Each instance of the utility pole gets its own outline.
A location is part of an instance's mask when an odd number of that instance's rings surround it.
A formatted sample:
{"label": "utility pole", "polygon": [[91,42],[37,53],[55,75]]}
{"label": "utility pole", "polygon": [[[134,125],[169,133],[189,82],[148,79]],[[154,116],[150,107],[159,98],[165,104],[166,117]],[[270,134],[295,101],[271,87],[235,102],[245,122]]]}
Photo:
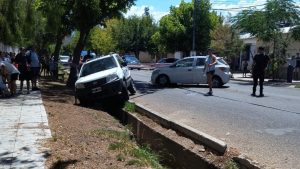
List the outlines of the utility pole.
{"label": "utility pole", "polygon": [[196,9],[198,6],[199,0],[194,0],[194,4],[193,15],[193,30],[192,45],[192,50],[190,55],[192,56],[196,55],[195,47],[196,31],[196,16],[197,18],[196,12],[197,10]]}

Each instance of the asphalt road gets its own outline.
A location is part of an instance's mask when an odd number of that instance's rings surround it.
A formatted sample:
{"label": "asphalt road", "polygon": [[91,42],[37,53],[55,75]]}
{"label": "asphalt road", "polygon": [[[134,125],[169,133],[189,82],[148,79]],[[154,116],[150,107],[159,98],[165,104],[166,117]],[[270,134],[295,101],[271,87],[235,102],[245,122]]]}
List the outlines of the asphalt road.
{"label": "asphalt road", "polygon": [[300,169],[300,89],[291,88],[284,86],[265,86],[265,97],[261,98],[250,96],[252,89],[251,83],[232,81],[222,88],[214,89],[214,96],[207,96],[203,95],[208,91],[207,85],[200,85],[180,86],[169,88],[159,88],[150,84],[151,71],[131,71],[138,93],[131,97],[132,100],[163,114],[168,116],[175,121],[179,121],[225,141],[231,147],[237,148],[241,152],[267,168],[290,169]]}

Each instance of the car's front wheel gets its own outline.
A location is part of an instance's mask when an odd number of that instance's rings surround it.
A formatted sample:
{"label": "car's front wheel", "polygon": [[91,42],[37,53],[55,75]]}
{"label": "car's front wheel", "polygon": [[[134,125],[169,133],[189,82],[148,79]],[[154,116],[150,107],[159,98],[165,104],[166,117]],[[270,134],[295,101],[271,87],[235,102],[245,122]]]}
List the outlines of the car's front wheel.
{"label": "car's front wheel", "polygon": [[170,82],[168,76],[164,75],[159,75],[157,78],[157,84],[161,86],[165,86],[169,85]]}
{"label": "car's front wheel", "polygon": [[125,101],[129,100],[129,96],[128,91],[126,87],[126,85],[123,85],[121,93],[121,99]]}
{"label": "car's front wheel", "polygon": [[133,80],[132,81],[131,79],[130,84],[128,87],[128,91],[131,93],[129,94],[133,94],[132,95],[136,93],[135,86],[134,88]]}

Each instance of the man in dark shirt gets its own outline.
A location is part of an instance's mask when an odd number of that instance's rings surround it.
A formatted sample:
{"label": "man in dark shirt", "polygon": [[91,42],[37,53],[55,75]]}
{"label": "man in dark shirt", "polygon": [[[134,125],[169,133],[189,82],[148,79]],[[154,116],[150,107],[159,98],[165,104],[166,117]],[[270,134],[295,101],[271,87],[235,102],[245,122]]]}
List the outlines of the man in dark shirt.
{"label": "man in dark shirt", "polygon": [[264,49],[263,47],[259,47],[258,50],[258,54],[255,55],[253,59],[253,91],[251,95],[254,96],[256,96],[256,88],[258,83],[258,79],[259,79],[260,91],[260,95],[258,96],[262,97],[264,96],[263,91],[263,85],[265,74],[265,70],[269,61],[269,57],[268,56],[264,54]]}

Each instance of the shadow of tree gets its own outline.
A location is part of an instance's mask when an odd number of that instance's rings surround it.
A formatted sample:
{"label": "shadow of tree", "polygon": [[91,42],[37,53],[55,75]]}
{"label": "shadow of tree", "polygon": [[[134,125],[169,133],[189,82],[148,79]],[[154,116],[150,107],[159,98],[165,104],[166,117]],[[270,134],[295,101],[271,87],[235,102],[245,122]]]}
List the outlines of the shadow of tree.
{"label": "shadow of tree", "polygon": [[78,160],[72,160],[62,161],[60,160],[56,162],[49,168],[52,169],[64,169],[68,167],[70,165],[74,164],[78,162]]}

